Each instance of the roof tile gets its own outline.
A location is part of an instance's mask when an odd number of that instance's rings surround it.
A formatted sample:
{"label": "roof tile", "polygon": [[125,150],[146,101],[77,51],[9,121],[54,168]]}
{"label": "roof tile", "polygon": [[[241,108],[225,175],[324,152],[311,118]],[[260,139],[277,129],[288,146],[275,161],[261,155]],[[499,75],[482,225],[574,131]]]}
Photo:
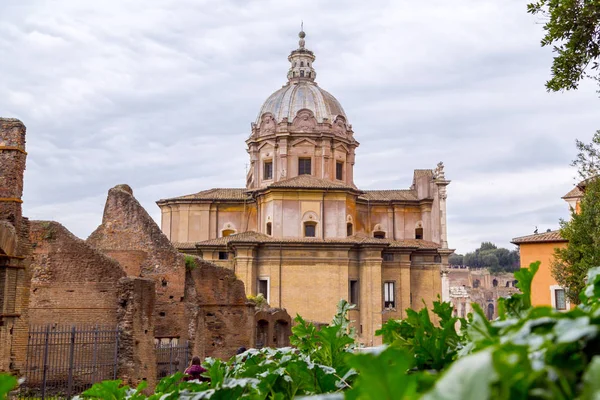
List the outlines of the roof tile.
{"label": "roof tile", "polygon": [[541,233],[525,236],[515,238],[511,241],[514,244],[533,243],[548,242],[566,242],[567,240],[562,237],[559,230],[555,230],[553,231]]}

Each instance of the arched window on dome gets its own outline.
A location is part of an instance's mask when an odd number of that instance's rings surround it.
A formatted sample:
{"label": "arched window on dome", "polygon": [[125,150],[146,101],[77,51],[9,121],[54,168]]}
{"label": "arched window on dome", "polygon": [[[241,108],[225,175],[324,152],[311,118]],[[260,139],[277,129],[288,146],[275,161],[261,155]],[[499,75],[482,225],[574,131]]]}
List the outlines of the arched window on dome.
{"label": "arched window on dome", "polygon": [[304,72],[302,69],[300,72],[300,77],[304,77]]}
{"label": "arched window on dome", "polygon": [[293,73],[293,77],[296,77],[296,74],[294,70]]}
{"label": "arched window on dome", "polygon": [[307,67],[310,67],[310,63],[308,61],[307,63]]}
{"label": "arched window on dome", "polygon": [[304,67],[304,63],[302,60],[300,63],[300,67]]}

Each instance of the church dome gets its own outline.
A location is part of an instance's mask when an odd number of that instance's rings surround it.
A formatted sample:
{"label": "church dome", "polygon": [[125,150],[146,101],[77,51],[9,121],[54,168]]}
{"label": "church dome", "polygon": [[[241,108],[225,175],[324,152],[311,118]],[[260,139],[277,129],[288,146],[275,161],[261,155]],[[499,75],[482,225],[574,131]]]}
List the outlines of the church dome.
{"label": "church dome", "polygon": [[257,124],[260,123],[261,117],[266,113],[271,113],[276,121],[279,122],[286,117],[291,122],[300,110],[305,109],[312,111],[318,123],[322,123],[326,117],[329,123],[333,123],[337,116],[342,116],[347,120],[345,113],[341,105],[336,98],[313,82],[308,80],[303,81],[291,82],[271,95],[262,106],[257,118]]}
{"label": "church dome", "polygon": [[312,65],[315,59],[314,53],[304,47],[305,43],[305,34],[302,30],[299,35],[299,48],[292,51],[288,57],[290,68],[287,75],[288,83],[269,97],[262,106],[255,122],[259,124],[264,114],[270,113],[278,124],[284,118],[288,118],[289,122],[293,121],[299,111],[303,109],[311,110],[318,123],[323,123],[326,118],[330,124],[336,121],[336,117],[341,116],[347,121],[343,108],[334,96],[319,87],[315,81],[316,73]]}

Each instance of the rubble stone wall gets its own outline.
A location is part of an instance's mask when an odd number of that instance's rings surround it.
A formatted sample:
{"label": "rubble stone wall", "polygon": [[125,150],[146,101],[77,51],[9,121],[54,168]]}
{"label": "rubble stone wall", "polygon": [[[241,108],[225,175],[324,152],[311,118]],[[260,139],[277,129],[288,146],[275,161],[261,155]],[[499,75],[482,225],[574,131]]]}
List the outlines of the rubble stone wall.
{"label": "rubble stone wall", "polygon": [[126,275],[119,263],[97,251],[75,236],[59,223],[50,221],[32,221],[30,237],[34,249],[32,269],[33,273],[31,289],[30,310],[32,321],[36,324],[94,324],[114,326],[116,324],[117,282]]}

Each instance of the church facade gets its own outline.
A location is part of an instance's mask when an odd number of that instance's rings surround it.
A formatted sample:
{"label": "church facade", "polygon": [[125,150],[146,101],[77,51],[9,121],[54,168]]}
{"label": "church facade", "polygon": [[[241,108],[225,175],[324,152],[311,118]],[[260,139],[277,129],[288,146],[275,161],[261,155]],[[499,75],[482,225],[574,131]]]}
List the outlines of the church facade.
{"label": "church facade", "polygon": [[159,200],[162,230],[180,251],[195,255],[231,269],[244,282],[247,296],[263,293],[272,307],[284,308],[292,315],[300,314],[308,320],[327,324],[335,313],[337,304],[342,297],[357,306],[351,313],[359,341],[368,346],[381,343],[374,333],[386,319],[403,317],[405,308],[421,309],[424,300],[429,306],[441,293],[441,271],[452,251],[448,249],[446,218],[446,188],[450,181],[446,179],[442,162],[434,169],[415,170],[411,187],[398,190],[360,190],[354,183],[355,151],[359,145],[347,116],[338,100],[315,82],[314,53],[305,47],[304,32],[300,32],[299,47],[288,56],[290,64],[286,84],[270,96],[262,106],[246,143],[251,162],[244,188],[217,188],[173,198]]}

